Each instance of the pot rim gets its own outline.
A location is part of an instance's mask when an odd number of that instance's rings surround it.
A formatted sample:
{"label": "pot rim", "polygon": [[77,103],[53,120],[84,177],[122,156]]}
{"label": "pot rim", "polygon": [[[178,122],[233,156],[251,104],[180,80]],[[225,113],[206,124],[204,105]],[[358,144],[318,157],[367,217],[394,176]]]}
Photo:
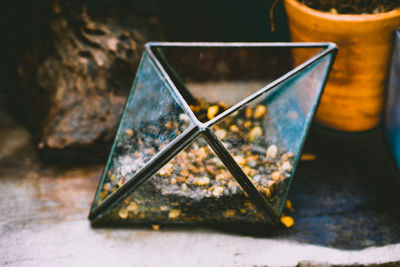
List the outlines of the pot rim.
{"label": "pot rim", "polygon": [[394,18],[400,17],[400,7],[390,11],[376,14],[334,14],[322,11],[317,10],[309,7],[303,4],[296,0],[284,0],[285,4],[290,5],[291,7],[309,15],[317,17],[321,17],[325,19],[334,21],[355,22],[368,22]]}

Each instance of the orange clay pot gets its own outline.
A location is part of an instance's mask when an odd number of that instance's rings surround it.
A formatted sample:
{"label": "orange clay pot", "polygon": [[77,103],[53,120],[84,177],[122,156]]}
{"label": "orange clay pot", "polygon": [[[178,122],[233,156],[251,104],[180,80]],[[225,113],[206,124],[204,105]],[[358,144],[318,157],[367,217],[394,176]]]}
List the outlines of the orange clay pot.
{"label": "orange clay pot", "polygon": [[[392,44],[393,33],[396,28],[400,26],[400,9],[378,14],[356,15],[348,15],[332,14],[311,9],[295,0],[284,0],[286,10],[288,18],[292,41],[299,42],[333,42],[337,44],[339,49],[333,68],[316,114],[316,121],[320,124],[338,130],[354,132],[368,130],[377,126],[380,121],[383,106],[386,81]],[[304,61],[305,54],[294,54],[295,61]]]}

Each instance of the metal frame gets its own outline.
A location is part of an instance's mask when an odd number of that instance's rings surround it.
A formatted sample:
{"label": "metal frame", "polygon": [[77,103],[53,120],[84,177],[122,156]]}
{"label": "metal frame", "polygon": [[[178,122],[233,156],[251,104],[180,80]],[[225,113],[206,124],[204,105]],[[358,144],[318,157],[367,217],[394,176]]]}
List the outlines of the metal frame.
{"label": "metal frame", "polygon": [[[268,92],[311,65],[328,54],[332,55],[326,74],[328,75],[332,67],[337,51],[337,46],[332,43],[204,43],[198,42],[192,43],[170,42],[152,42],[146,44],[145,50],[159,72],[173,90],[173,94],[191,120],[193,125],[189,127],[180,135],[155,155],[151,160],[120,188],[108,197],[98,206],[94,209],[94,200],[88,219],[95,223],[103,214],[118,204],[159,170],[170,160],[186,147],[197,137],[201,134],[234,177],[256,206],[274,223],[278,223],[284,205],[281,205],[278,214],[272,210],[265,196],[258,191],[229,152],[215,135],[210,127],[259,97]],[[303,63],[254,93],[229,108],[209,121],[205,123],[200,122],[190,108],[182,93],[176,86],[183,86],[179,79],[173,75],[165,61],[155,48],[158,47],[267,47],[317,48],[324,49]],[[322,86],[322,91],[325,86],[327,80],[327,76]],[[285,199],[289,190],[290,184],[289,184],[284,197]],[[306,134],[309,130],[310,122],[306,127]],[[300,153],[304,144],[304,139],[300,147]],[[103,177],[108,164],[107,163],[102,176]],[[293,169],[296,170],[296,160]],[[101,180],[98,186],[101,187]],[[318,104],[320,99],[315,102]]]}

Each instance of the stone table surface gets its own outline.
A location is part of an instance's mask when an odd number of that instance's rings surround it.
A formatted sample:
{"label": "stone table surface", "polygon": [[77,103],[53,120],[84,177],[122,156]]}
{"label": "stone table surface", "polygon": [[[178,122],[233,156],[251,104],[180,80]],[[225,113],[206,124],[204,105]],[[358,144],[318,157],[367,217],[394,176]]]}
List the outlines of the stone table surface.
{"label": "stone table surface", "polygon": [[101,163],[76,166],[49,165],[40,160],[29,132],[8,113],[0,102],[0,265],[6,266],[223,266],[321,266],[352,265],[357,264],[376,266],[400,266],[400,178],[383,142],[382,132],[379,128],[367,133],[346,135],[328,131],[314,126],[303,151],[317,155],[317,160],[299,164],[290,194],[295,210],[291,215],[295,220],[295,226],[289,229],[248,229],[234,230],[210,228],[163,227],[158,232],[145,227],[117,228],[92,228],[86,217],[103,167]]}

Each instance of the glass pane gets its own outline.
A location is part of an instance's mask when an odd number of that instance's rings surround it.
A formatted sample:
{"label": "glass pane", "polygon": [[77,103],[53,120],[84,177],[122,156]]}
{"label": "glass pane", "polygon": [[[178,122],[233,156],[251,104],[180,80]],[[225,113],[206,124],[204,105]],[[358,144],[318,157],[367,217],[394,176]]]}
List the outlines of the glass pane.
{"label": "glass pane", "polygon": [[148,180],[128,197],[105,216],[104,221],[131,223],[201,223],[205,222],[218,223],[231,222],[264,223],[269,221],[260,213],[246,196],[240,186],[202,137],[198,137],[186,149],[182,151],[156,174]]}
{"label": "glass pane", "polygon": [[303,142],[319,97],[327,71],[330,59],[328,55],[267,93],[254,100],[239,110],[222,120],[211,128],[258,190],[266,197],[275,211],[280,214],[298,157]]}
{"label": "glass pane", "polygon": [[390,72],[388,88],[387,104],[386,109],[385,132],[387,143],[392,153],[394,159],[398,168],[400,169],[400,31],[397,29],[395,36],[395,40],[392,57],[392,62]]}
{"label": "glass pane", "polygon": [[138,72],[136,78],[131,94],[127,102],[126,108],[109,158],[95,199],[94,207],[100,203],[124,184],[151,159],[163,148],[183,132],[191,123],[190,119],[184,112],[181,105],[177,100],[172,90],[158,71],[149,57],[145,54]]}
{"label": "glass pane", "polygon": [[[212,103],[223,102],[226,107],[230,107],[281,76],[322,50],[321,48],[266,47],[159,47],[155,49],[165,61],[165,65],[169,68],[171,76],[175,77],[177,87],[182,91],[188,103],[194,106],[201,104],[203,102]],[[204,116],[199,118],[203,122],[210,119]],[[292,58],[292,54],[297,56]],[[219,112],[224,111],[220,108]]]}

